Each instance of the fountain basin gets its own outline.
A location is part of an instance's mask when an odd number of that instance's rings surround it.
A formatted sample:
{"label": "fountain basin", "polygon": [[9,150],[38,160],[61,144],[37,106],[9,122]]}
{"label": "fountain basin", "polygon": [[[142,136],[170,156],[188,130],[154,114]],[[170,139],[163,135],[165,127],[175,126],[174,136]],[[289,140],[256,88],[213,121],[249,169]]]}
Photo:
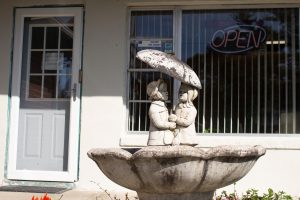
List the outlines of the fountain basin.
{"label": "fountain basin", "polygon": [[265,154],[265,149],[260,146],[218,146],[205,151],[199,148],[188,146],[148,146],[132,154],[125,150],[117,148],[103,148],[91,149],[88,153],[89,157],[94,160],[103,173],[114,182],[124,187],[137,191],[140,200],[169,199],[210,199],[217,188],[223,187],[233,183],[239,180],[246,175],[253,166],[259,157]]}

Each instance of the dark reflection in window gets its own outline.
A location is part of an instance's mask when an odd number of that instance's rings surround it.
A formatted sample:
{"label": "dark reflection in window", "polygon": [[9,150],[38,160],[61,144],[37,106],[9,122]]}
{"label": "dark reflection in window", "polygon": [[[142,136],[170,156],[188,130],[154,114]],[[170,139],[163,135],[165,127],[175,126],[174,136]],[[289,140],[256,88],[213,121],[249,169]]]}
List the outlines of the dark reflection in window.
{"label": "dark reflection in window", "polygon": [[73,47],[73,27],[69,26],[65,26],[61,28],[61,39],[60,48],[63,49],[72,49]]}
{"label": "dark reflection in window", "polygon": [[173,11],[133,11],[131,14],[131,37],[136,37],[155,38],[159,37],[168,38],[172,38],[173,36]]}
{"label": "dark reflection in window", "polygon": [[57,27],[47,27],[46,30],[46,49],[58,49],[58,44],[59,28]]}
{"label": "dark reflection in window", "polygon": [[31,52],[30,67],[30,73],[42,73],[42,66],[43,52],[41,51],[33,51]]}
{"label": "dark reflection in window", "polygon": [[32,30],[32,35],[31,48],[34,49],[43,49],[44,39],[44,27],[33,27]]}
{"label": "dark reflection in window", "polygon": [[42,76],[30,76],[29,89],[28,93],[29,91],[28,97],[31,98],[41,98],[41,90],[42,80]]}
{"label": "dark reflection in window", "polygon": [[56,98],[56,76],[44,76],[44,84],[43,97],[46,98]]}

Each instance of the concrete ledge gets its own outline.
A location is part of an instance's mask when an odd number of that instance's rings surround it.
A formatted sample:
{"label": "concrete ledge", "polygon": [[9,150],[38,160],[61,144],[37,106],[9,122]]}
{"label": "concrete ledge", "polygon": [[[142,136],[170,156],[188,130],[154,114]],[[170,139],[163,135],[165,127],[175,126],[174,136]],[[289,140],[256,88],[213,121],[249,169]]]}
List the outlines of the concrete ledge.
{"label": "concrete ledge", "polygon": [[[62,194],[48,194],[49,197],[51,197],[51,200],[110,200],[115,199],[114,197],[121,200],[137,200],[137,194],[134,192],[129,193],[123,192],[107,192],[109,193],[111,197],[107,196],[109,195],[104,192],[100,191],[87,191],[76,190],[72,190],[65,192]],[[0,199],[3,200],[31,200],[31,199],[33,195],[39,197],[43,196],[45,194],[39,193],[31,193],[11,192],[0,192]]]}

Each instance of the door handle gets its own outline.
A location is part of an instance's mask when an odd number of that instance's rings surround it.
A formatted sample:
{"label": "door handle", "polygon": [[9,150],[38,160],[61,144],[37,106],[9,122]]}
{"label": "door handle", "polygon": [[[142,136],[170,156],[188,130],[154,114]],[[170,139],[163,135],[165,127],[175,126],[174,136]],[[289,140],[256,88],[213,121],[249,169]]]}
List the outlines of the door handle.
{"label": "door handle", "polygon": [[77,91],[77,83],[74,83],[73,86],[72,91],[73,101],[76,101]]}

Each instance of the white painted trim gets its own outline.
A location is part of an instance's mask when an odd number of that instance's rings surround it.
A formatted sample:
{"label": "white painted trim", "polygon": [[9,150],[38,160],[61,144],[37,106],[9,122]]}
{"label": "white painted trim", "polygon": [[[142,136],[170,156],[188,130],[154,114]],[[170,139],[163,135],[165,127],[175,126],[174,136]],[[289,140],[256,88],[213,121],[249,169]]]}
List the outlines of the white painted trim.
{"label": "white painted trim", "polygon": [[[74,182],[77,180],[70,177],[72,177],[72,173],[66,172],[45,171],[40,171],[22,170],[16,170],[13,175],[8,179],[13,180],[23,180],[40,181],[63,182]],[[41,177],[44,177],[42,180]]]}
{"label": "white painted trim", "polygon": [[[7,178],[17,180],[30,180],[75,182],[78,178],[78,165],[79,147],[80,97],[80,83],[78,83],[78,72],[81,68],[83,17],[83,8],[77,7],[75,8],[21,8],[16,10],[14,37],[14,44],[13,51],[14,49],[12,75],[11,108],[9,128],[10,127],[9,139],[8,156],[7,161],[8,165],[7,172]],[[16,170],[17,156],[18,124],[19,124],[20,83],[21,75],[23,40],[24,22],[24,17],[47,17],[54,16],[58,17],[65,16],[74,16],[74,27],[79,27],[74,30],[74,41],[76,41],[73,47],[73,71],[72,86],[75,82],[77,85],[77,92],[75,101],[71,98],[70,120],[69,151],[69,155],[68,168],[67,172],[42,171],[20,170]]]}
{"label": "white painted trim", "polygon": [[155,1],[151,0],[141,1],[136,0],[129,2],[126,4],[130,7],[166,7],[173,6],[192,7],[198,9],[198,8],[205,9],[227,9],[231,7],[238,8],[264,8],[268,7],[272,8],[293,7],[298,7],[299,5],[299,1],[297,0],[242,0],[244,1],[236,0],[209,0],[211,1],[203,0],[186,0],[182,1],[174,0],[163,0]]}
{"label": "white painted trim", "polygon": [[[274,135],[276,136],[271,135],[261,134],[257,136],[247,134],[239,135],[221,135],[223,134],[213,135],[208,134],[206,135],[196,136],[195,139],[199,145],[196,147],[201,147],[206,148],[213,147],[221,145],[261,145],[269,149],[277,149],[296,150],[294,149],[300,150],[300,135],[291,135],[287,136],[283,135]],[[147,145],[148,133],[144,132],[139,134],[128,134],[120,139],[120,145],[123,147],[142,147]]]}

